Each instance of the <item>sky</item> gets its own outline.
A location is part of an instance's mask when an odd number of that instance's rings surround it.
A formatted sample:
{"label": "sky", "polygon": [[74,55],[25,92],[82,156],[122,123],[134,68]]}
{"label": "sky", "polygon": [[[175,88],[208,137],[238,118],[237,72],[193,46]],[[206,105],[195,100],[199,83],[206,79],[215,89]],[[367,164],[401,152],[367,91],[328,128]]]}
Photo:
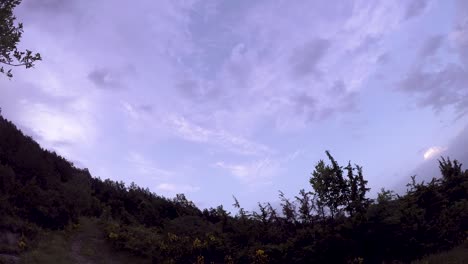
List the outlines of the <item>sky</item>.
{"label": "sky", "polygon": [[16,10],[17,19],[25,24],[21,46],[41,53],[43,60],[33,69],[13,69],[14,79],[0,78],[0,103],[3,115],[46,148],[57,152],[81,168],[88,168],[93,176],[137,184],[169,198],[181,192],[203,209],[223,204],[229,209],[235,195],[245,209],[254,208],[257,202],[278,201],[278,189],[293,198],[302,188],[310,189],[309,178],[317,162],[325,157],[326,149],[344,166],[350,161],[363,166],[373,196],[383,187],[393,189],[409,181],[411,175],[423,173],[422,178],[437,176],[437,158],[444,154],[468,163],[468,1],[460,0],[345,0],[341,1],[225,0],[144,0],[134,1],[112,0],[25,0]]}

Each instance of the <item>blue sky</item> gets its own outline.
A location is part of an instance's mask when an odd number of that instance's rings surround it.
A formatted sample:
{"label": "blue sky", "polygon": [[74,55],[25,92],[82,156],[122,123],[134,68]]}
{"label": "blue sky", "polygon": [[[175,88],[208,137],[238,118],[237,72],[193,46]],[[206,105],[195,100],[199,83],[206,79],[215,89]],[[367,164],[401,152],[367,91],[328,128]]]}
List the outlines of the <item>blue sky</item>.
{"label": "blue sky", "polygon": [[463,0],[445,1],[428,0],[396,1],[373,0],[337,1],[235,1],[224,0],[140,1],[24,0],[16,13],[26,28],[21,46],[41,52],[44,60],[32,70],[15,69],[13,80],[1,79],[0,102],[4,115],[48,149],[53,149],[79,166],[88,168],[94,176],[137,183],[167,197],[182,192],[202,207],[233,204],[232,194],[249,210],[259,201],[276,201],[279,189],[292,198],[302,188],[309,189],[308,178],[318,160],[325,158],[324,150],[329,150],[344,165],[349,161],[362,165],[373,195],[382,187],[395,188],[430,164],[440,155],[458,155],[457,159],[467,159],[465,132],[468,118],[468,2]]}

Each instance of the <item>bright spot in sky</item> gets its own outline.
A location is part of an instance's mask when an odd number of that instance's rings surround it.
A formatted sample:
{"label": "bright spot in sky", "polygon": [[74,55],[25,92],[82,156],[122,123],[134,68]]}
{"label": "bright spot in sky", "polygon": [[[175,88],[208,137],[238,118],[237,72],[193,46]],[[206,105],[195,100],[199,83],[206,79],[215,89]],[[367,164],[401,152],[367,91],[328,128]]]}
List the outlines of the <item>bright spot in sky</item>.
{"label": "bright spot in sky", "polygon": [[432,147],[431,147],[425,151],[424,155],[423,155],[425,160],[427,160],[441,153],[447,149],[448,148],[443,147],[439,147],[436,146]]}

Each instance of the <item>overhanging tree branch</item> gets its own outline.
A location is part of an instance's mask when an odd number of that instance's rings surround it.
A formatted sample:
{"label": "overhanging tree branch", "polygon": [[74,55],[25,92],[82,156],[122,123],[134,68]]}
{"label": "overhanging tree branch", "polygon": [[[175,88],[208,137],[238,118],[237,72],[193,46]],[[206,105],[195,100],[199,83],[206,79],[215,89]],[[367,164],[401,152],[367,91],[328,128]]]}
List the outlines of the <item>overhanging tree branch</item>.
{"label": "overhanging tree branch", "polygon": [[[42,60],[40,53],[33,54],[33,52],[29,50],[23,51],[19,51],[17,48],[23,33],[23,27],[22,23],[15,23],[16,18],[13,13],[14,8],[21,3],[21,0],[1,0],[0,3],[0,63],[12,67],[22,67],[29,68],[33,67],[35,62]],[[6,74],[9,78],[13,77],[12,70],[0,67],[0,73]]]}

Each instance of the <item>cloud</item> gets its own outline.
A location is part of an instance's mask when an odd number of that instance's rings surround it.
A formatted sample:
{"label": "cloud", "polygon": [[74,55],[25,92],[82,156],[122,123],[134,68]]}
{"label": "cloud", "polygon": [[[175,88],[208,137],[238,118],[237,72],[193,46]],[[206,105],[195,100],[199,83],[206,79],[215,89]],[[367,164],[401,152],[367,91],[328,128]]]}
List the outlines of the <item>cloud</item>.
{"label": "cloud", "polygon": [[439,112],[449,106],[454,106],[459,112],[465,110],[465,99],[468,95],[468,74],[467,69],[456,64],[449,64],[439,70],[431,71],[424,71],[421,69],[415,69],[406,76],[399,84],[399,90],[410,94],[416,97],[419,106],[426,107],[430,107]]}
{"label": "cloud", "polygon": [[201,127],[188,121],[187,119],[179,116],[172,116],[167,119],[169,124],[177,135],[189,141],[212,144],[223,147],[225,150],[246,155],[259,155],[273,152],[270,148],[264,145],[256,143],[242,137],[233,135],[226,131],[222,130],[213,130]]}
{"label": "cloud", "polygon": [[[364,1],[349,2],[345,1],[331,5],[319,2],[299,1],[294,3],[266,2],[238,4],[234,7],[227,3],[198,3],[190,1],[161,1],[156,5],[146,0],[133,5],[121,1],[117,4],[104,0],[89,8],[85,1],[71,1],[65,5],[73,7],[73,12],[87,18],[79,21],[68,17],[67,23],[79,25],[76,29],[46,35],[46,39],[62,47],[64,54],[75,54],[82,63],[77,70],[73,69],[62,72],[63,76],[84,76],[102,91],[131,86],[131,91],[121,92],[116,98],[103,99],[109,104],[113,101],[124,101],[129,103],[127,110],[135,115],[138,111],[137,105],[158,105],[159,114],[176,112],[175,116],[182,116],[192,124],[191,128],[199,136],[189,135],[183,122],[167,122],[180,137],[207,142],[201,134],[208,131],[218,145],[240,152],[253,152],[254,144],[247,143],[247,139],[262,127],[272,125],[274,129],[283,130],[285,121],[300,124],[289,128],[309,126],[311,122],[335,117],[340,114],[354,111],[359,99],[358,95],[362,85],[373,72],[376,54],[380,54],[381,44],[387,34],[397,27],[397,22],[402,15],[398,5],[381,1],[375,4]],[[43,0],[30,5],[47,5],[51,9],[64,4],[58,1]],[[134,65],[135,74],[127,76],[127,71],[114,65]],[[335,83],[342,83],[340,92],[332,92]],[[36,19],[49,23],[46,15]],[[57,84],[68,89],[69,82]],[[65,69],[66,61],[56,64]],[[216,25],[208,30],[207,25]],[[146,28],[141,31],[134,28]],[[54,59],[54,54],[47,54]]]}
{"label": "cloud", "polygon": [[359,54],[367,53],[368,51],[376,48],[382,41],[381,36],[370,35],[366,35],[364,39],[353,51],[354,53]]}
{"label": "cloud", "polygon": [[104,89],[118,89],[122,87],[115,74],[111,71],[107,69],[95,69],[89,73],[88,77],[96,86],[96,87]]}
{"label": "cloud", "polygon": [[58,12],[70,9],[73,3],[73,1],[58,0],[25,0],[27,1],[23,1],[26,8],[33,10],[46,10],[52,12]]}
{"label": "cloud", "polygon": [[196,192],[200,190],[200,187],[191,185],[181,185],[170,183],[161,183],[156,186],[156,189],[167,194],[171,194],[173,195],[179,193],[191,193]]}
{"label": "cloud", "polygon": [[314,39],[296,48],[293,52],[291,56],[292,71],[296,77],[300,77],[310,75],[320,78],[321,73],[318,71],[317,65],[320,61],[326,54],[325,53],[330,49],[330,44],[329,40],[323,39]]}
{"label": "cloud", "polygon": [[[257,156],[275,153],[275,150],[266,145],[259,143],[244,136],[240,133],[233,133],[225,129],[213,127],[210,119],[206,122],[196,122],[176,112],[167,112],[159,107],[146,104],[133,104],[122,100],[121,107],[124,112],[129,118],[128,126],[131,131],[138,131],[150,137],[155,138],[162,136],[163,138],[172,137],[186,141],[197,143],[202,143],[204,147],[211,148],[219,153],[228,153],[249,156]],[[230,120],[233,121],[233,117],[229,115]],[[152,131],[158,131],[157,135]]]}
{"label": "cloud", "polygon": [[388,53],[384,53],[380,55],[379,55],[377,59],[377,63],[380,64],[385,64],[389,62],[390,61],[390,57],[391,57]]}
{"label": "cloud", "polygon": [[294,103],[295,107],[295,111],[300,114],[309,116],[310,119],[314,118],[314,116],[316,112],[317,103],[317,99],[310,95],[306,94],[296,96],[291,99]]}
{"label": "cloud", "polygon": [[[345,1],[332,5],[319,2],[298,1],[293,3],[271,2],[261,2],[245,7],[241,5],[223,10],[225,3],[220,3],[208,17],[199,14],[193,16],[189,26],[193,52],[181,57],[181,61],[185,62],[175,76],[178,80],[174,90],[183,96],[183,108],[190,109],[182,114],[189,120],[197,120],[231,132],[234,128],[232,117],[239,119],[235,127],[242,127],[242,134],[254,134],[258,127],[268,125],[279,131],[290,130],[306,127],[312,122],[333,118],[341,114],[355,111],[362,86],[373,73],[386,36],[398,27],[404,10],[400,5],[385,1],[372,2],[360,1],[353,2]],[[340,92],[332,91],[336,83],[342,83]],[[206,31],[206,19],[215,26]],[[286,19],[280,19],[284,14],[288,14]]]}
{"label": "cloud", "polygon": [[423,45],[422,49],[420,51],[420,56],[423,58],[427,58],[432,56],[436,54],[436,53],[441,47],[445,38],[445,36],[441,35],[434,35],[436,36],[429,37],[425,42]]}
{"label": "cloud", "polygon": [[445,154],[453,159],[457,159],[465,165],[465,169],[468,169],[468,125],[466,125],[463,130],[461,130],[459,134],[453,139],[448,147],[446,152]]}
{"label": "cloud", "polygon": [[159,168],[155,166],[153,162],[142,155],[136,152],[130,152],[128,155],[127,160],[136,170],[137,173],[144,176],[149,176],[155,179],[166,179],[174,176],[174,172]]}
{"label": "cloud", "polygon": [[276,164],[272,159],[266,158],[247,163],[234,164],[222,162],[217,162],[214,166],[227,170],[232,175],[238,179],[244,184],[250,187],[257,187],[261,185],[267,185],[272,183],[272,178],[278,174],[280,169],[279,164]]}
{"label": "cloud", "polygon": [[154,106],[150,104],[143,104],[135,105],[125,101],[122,101],[121,104],[126,114],[132,118],[132,119],[137,120],[143,121],[142,119],[152,114],[154,110]]}
{"label": "cloud", "polygon": [[92,114],[94,103],[82,98],[77,98],[70,101],[66,104],[47,104],[40,102],[36,102],[25,99],[21,100],[13,117],[13,121],[18,120],[19,127],[26,133],[40,143],[43,148],[55,151],[60,155],[81,164],[87,159],[87,155],[83,155],[83,151],[88,151],[94,148],[99,136],[100,130],[96,125],[95,120]]}
{"label": "cloud", "polygon": [[39,103],[31,103],[28,101],[23,101],[23,111],[21,117],[23,124],[37,134],[42,142],[49,146],[69,144],[77,144],[92,145],[95,141],[95,132],[93,119],[84,112],[80,116],[74,112],[78,109],[82,109],[87,107],[86,102],[83,104],[77,102],[69,109],[60,109]]}
{"label": "cloud", "polygon": [[269,185],[273,183],[274,178],[284,172],[287,164],[294,161],[301,155],[303,155],[303,151],[298,150],[281,157],[266,157],[247,162],[233,163],[223,161],[219,161],[214,164],[215,167],[226,170],[243,184],[251,188],[255,188],[264,185]]}
{"label": "cloud", "polygon": [[91,71],[89,73],[87,77],[95,86],[95,87],[106,90],[113,90],[125,88],[129,86],[129,80],[136,75],[136,68],[129,64],[129,65],[117,67],[113,66],[98,67]]}
{"label": "cloud", "polygon": [[[468,71],[462,64],[464,55],[462,50],[456,51],[456,54],[460,60],[443,59],[443,53],[447,51],[447,35],[438,34],[431,36],[426,39],[421,47],[412,67],[406,75],[398,84],[398,89],[415,97],[420,107],[430,107],[438,112],[450,106],[454,107],[458,114],[466,111],[467,104],[465,99],[468,95]],[[459,38],[456,33],[452,33],[451,42],[458,42]]]}
{"label": "cloud", "polygon": [[413,1],[408,1],[409,5],[408,3],[406,11],[404,18],[407,20],[413,18],[422,14],[425,10],[429,4],[430,1],[428,0],[411,0]]}
{"label": "cloud", "polygon": [[441,154],[448,148],[444,147],[442,147],[434,146],[429,148],[423,153],[424,160],[428,160],[440,155]]}
{"label": "cloud", "polygon": [[[368,91],[377,70],[408,60],[406,56],[391,58],[389,54],[398,54],[407,47],[400,45],[400,40],[412,35],[424,39],[419,33],[429,31],[435,36],[412,53],[419,58],[400,82],[402,91],[415,97],[419,105],[441,109],[448,106],[468,110],[468,97],[464,88],[467,60],[466,23],[460,18],[449,36],[436,31],[444,26],[418,25],[419,21],[404,21],[430,11],[429,1],[343,0],[332,4],[326,1],[209,1],[145,0],[134,2],[115,0],[88,1],[24,0],[18,11],[18,19],[25,22],[24,46],[43,53],[44,60],[36,69],[21,76],[35,85],[8,84],[0,99],[6,115],[10,114],[45,141],[66,150],[82,150],[79,156],[92,160],[94,171],[105,171],[108,177],[132,177],[134,171],[142,179],[158,177],[160,181],[145,183],[165,191],[196,190],[199,183],[192,185],[188,177],[209,171],[208,165],[218,161],[216,167],[248,186],[271,181],[289,166],[276,152],[280,149],[295,148],[306,136],[314,142],[320,136],[335,138],[340,129],[325,135],[329,125],[351,120],[381,102],[368,103],[380,90]],[[174,172],[160,161],[156,151],[175,151],[184,157],[175,157],[184,170],[196,163],[193,173]],[[130,168],[129,172],[115,168],[110,160],[123,158],[117,153],[124,153],[124,165]],[[456,9],[461,18],[466,16],[465,0]],[[439,58],[451,52],[456,58],[449,64]],[[381,70],[389,80],[395,78],[394,71]],[[109,154],[108,161],[104,158],[94,160],[95,153]],[[23,98],[29,103],[23,107],[16,103]],[[79,100],[88,107],[72,107]],[[37,96],[39,90],[46,95]],[[164,160],[173,159],[167,155]]]}
{"label": "cloud", "polygon": [[[296,113],[300,115],[305,116],[308,121],[321,121],[330,118],[339,113],[351,113],[358,110],[357,105],[359,98],[359,93],[355,91],[349,91],[342,80],[337,80],[326,90],[327,92],[322,98],[313,96],[306,93],[291,97],[291,102],[294,106]],[[330,100],[334,100],[334,105],[326,106],[322,101],[327,101]]]}
{"label": "cloud", "polygon": [[466,67],[468,67],[468,18],[467,20],[468,14],[468,5],[467,1],[461,0],[457,0],[455,7],[456,11],[456,15],[452,32],[450,34],[450,38],[452,43],[455,48],[459,58],[461,62]]}

